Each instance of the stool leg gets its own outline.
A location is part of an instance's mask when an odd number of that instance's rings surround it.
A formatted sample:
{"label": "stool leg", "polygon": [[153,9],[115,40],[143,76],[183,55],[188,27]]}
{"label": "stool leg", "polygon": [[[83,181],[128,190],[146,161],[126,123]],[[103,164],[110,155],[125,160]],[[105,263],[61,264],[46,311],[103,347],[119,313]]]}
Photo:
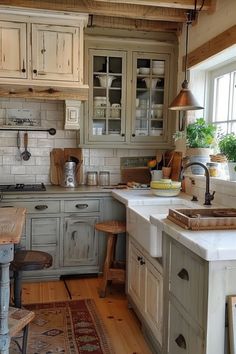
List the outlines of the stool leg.
{"label": "stool leg", "polygon": [[22,347],[22,351],[21,349],[22,354],[27,354],[26,349],[27,351],[27,345],[28,333],[28,329],[29,325],[27,324],[24,328],[23,332]]}
{"label": "stool leg", "polygon": [[99,294],[101,298],[102,298],[106,296],[106,291],[107,283],[109,279],[108,278],[109,269],[110,269],[113,258],[114,246],[116,237],[117,236],[109,233],[108,236],[107,247],[106,258],[104,263],[103,276],[102,285]]}
{"label": "stool leg", "polygon": [[14,271],[14,301],[15,307],[20,308],[21,308],[21,288],[22,276],[22,272],[20,271]]}

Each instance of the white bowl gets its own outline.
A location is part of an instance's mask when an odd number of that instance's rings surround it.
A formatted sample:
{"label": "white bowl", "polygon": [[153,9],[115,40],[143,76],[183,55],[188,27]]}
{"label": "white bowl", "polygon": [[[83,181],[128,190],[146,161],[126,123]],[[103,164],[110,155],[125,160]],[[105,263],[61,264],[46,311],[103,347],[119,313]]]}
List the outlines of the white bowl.
{"label": "white bowl", "polygon": [[179,195],[179,194],[181,190],[179,189],[155,189],[151,188],[152,195],[153,194],[157,196],[167,197],[171,197]]}
{"label": "white bowl", "polygon": [[155,75],[163,75],[165,71],[164,68],[163,66],[163,68],[159,67],[161,68],[157,67],[153,67],[152,69],[152,73]]}
{"label": "white bowl", "polygon": [[150,72],[150,68],[144,67],[143,67],[139,68],[140,75],[141,74],[149,74]]}
{"label": "white bowl", "polygon": [[165,65],[164,61],[153,60],[152,63],[152,67],[163,67]]}

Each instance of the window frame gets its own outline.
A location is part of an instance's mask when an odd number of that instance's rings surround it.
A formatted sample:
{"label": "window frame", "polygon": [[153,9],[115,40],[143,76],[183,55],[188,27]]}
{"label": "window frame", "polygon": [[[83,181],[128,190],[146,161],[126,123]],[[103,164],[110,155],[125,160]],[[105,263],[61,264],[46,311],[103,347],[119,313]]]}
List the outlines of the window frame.
{"label": "window frame", "polygon": [[[236,118],[234,119],[230,119],[234,117],[232,117],[233,99],[233,92],[231,92],[231,96],[230,94],[228,105],[229,103],[229,110],[227,120],[219,121],[213,121],[214,109],[214,97],[215,93],[214,86],[214,80],[218,77],[219,77],[228,73],[235,73],[232,75],[236,75],[236,61],[228,63],[225,63],[220,66],[216,68],[208,69],[207,72],[207,89],[208,93],[207,98],[207,113],[208,121],[218,126],[222,123],[227,123],[227,133],[232,132],[232,128],[230,126],[231,122],[236,124]],[[233,82],[231,82],[231,85],[230,90],[232,90],[233,86]]]}

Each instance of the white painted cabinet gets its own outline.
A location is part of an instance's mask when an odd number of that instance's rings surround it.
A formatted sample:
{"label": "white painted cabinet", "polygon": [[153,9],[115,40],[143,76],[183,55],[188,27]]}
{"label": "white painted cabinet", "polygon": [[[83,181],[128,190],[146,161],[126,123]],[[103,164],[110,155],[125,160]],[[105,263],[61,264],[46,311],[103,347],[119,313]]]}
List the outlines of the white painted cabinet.
{"label": "white painted cabinet", "polygon": [[161,347],[162,343],[163,309],[163,277],[161,273],[161,265],[154,259],[147,255],[145,251],[129,236],[128,259],[128,290],[129,300],[134,303],[141,317],[142,322],[144,321],[146,325],[151,331],[153,335]]}
{"label": "white painted cabinet", "polygon": [[4,21],[0,21],[0,77],[9,78],[14,78],[21,79],[27,77],[27,42],[26,23],[14,22]]}
{"label": "white painted cabinet", "polygon": [[79,28],[74,27],[37,24],[32,24],[32,71],[33,79],[38,80],[79,81]]}

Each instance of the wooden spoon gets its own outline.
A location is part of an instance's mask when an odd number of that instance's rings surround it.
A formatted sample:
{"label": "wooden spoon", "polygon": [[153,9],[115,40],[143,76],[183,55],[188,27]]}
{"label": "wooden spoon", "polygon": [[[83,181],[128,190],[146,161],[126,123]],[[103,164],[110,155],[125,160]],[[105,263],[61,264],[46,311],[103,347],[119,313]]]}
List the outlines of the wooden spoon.
{"label": "wooden spoon", "polygon": [[25,150],[22,153],[22,157],[24,161],[28,161],[30,159],[31,155],[31,153],[27,150],[28,144],[28,134],[26,131],[24,134],[24,146]]}

